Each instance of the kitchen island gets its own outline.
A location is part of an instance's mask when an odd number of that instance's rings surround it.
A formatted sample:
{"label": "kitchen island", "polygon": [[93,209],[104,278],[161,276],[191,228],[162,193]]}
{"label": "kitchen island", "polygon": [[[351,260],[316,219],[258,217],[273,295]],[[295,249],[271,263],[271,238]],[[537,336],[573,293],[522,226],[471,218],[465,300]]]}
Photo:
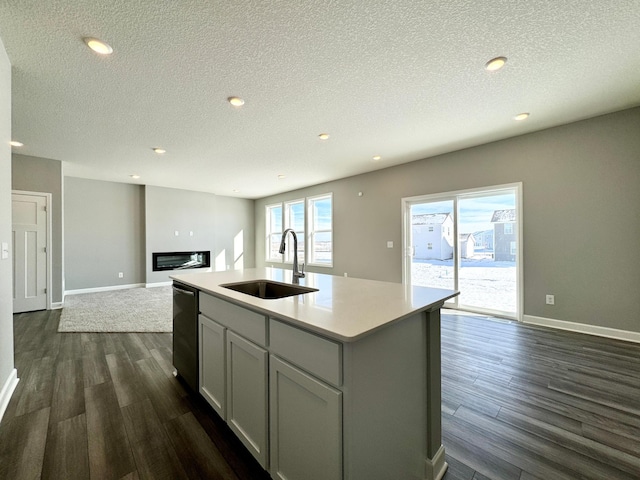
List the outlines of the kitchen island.
{"label": "kitchen island", "polygon": [[310,273],[296,283],[316,291],[277,299],[264,299],[229,289],[221,285],[258,280],[267,280],[287,284],[293,283],[291,270],[258,268],[214,273],[196,273],[171,276],[175,281],[199,289],[199,391],[274,479],[345,479],[440,479],[446,470],[441,439],[440,330],[440,309],[446,300],[458,294],[454,291]]}

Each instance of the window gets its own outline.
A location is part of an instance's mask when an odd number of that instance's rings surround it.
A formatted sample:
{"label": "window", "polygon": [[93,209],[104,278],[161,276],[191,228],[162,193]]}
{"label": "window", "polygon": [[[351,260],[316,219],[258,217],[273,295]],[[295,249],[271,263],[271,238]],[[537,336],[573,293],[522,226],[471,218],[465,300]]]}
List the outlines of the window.
{"label": "window", "polygon": [[278,252],[283,230],[282,225],[282,204],[278,204],[276,205],[270,205],[266,206],[266,260],[269,261],[282,262],[282,255]]}
{"label": "window", "polygon": [[516,243],[515,241],[511,241],[510,244],[510,254],[514,256],[515,256],[517,252],[516,247]]}
{"label": "window", "polygon": [[325,194],[320,196],[290,201],[265,206],[265,232],[266,248],[265,261],[277,263],[293,263],[292,239],[288,238],[284,257],[278,252],[282,236],[284,230],[290,228],[295,232],[298,242],[297,252],[299,266],[303,263],[328,267],[332,265],[332,194]]}
{"label": "window", "polygon": [[[297,236],[298,264],[300,265],[305,262],[305,204],[304,199],[300,200],[287,202],[284,205],[284,229],[292,228]],[[287,248],[285,251],[285,260],[288,264],[293,262],[293,248],[288,248],[292,244],[287,243]]]}
{"label": "window", "polygon": [[332,266],[332,194],[328,194],[308,199],[308,225],[309,255],[308,260],[309,264],[325,266]]}
{"label": "window", "polygon": [[507,235],[512,235],[513,233],[513,223],[505,223],[504,226],[504,234]]}

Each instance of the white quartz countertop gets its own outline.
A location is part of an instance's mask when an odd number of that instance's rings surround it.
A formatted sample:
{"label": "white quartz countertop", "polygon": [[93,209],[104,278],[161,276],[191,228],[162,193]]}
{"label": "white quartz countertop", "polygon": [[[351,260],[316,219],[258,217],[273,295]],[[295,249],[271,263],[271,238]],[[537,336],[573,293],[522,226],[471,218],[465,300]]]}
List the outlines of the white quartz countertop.
{"label": "white quartz countertop", "polygon": [[312,273],[306,273],[306,277],[298,280],[300,285],[318,289],[318,291],[279,299],[263,299],[221,287],[221,284],[263,279],[292,284],[292,271],[270,268],[257,268],[240,270],[172,275],[172,279],[249,309],[277,318],[340,341],[351,342],[386,326],[419,312],[439,308],[446,300],[458,295],[457,291],[422,287],[411,287],[401,284]]}

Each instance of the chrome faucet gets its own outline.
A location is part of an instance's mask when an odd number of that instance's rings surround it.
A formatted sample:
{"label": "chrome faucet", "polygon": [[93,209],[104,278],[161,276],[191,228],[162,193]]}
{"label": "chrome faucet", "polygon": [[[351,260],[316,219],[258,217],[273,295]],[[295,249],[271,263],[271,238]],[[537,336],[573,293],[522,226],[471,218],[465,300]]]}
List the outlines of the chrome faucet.
{"label": "chrome faucet", "polygon": [[294,283],[297,283],[297,279],[305,277],[304,268],[304,262],[302,265],[302,269],[300,272],[298,269],[297,244],[297,236],[293,229],[289,228],[283,232],[279,249],[279,254],[284,254],[285,250],[285,245],[287,233],[291,233],[293,237],[294,242],[293,251],[293,277]]}

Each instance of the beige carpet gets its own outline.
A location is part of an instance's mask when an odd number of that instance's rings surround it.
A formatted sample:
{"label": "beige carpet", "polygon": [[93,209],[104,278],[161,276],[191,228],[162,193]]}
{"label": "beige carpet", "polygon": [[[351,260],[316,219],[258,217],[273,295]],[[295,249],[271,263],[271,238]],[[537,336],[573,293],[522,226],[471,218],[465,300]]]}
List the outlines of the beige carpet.
{"label": "beige carpet", "polygon": [[66,296],[60,320],[58,332],[172,332],[172,291],[171,286],[148,288],[139,288],[73,295]]}

